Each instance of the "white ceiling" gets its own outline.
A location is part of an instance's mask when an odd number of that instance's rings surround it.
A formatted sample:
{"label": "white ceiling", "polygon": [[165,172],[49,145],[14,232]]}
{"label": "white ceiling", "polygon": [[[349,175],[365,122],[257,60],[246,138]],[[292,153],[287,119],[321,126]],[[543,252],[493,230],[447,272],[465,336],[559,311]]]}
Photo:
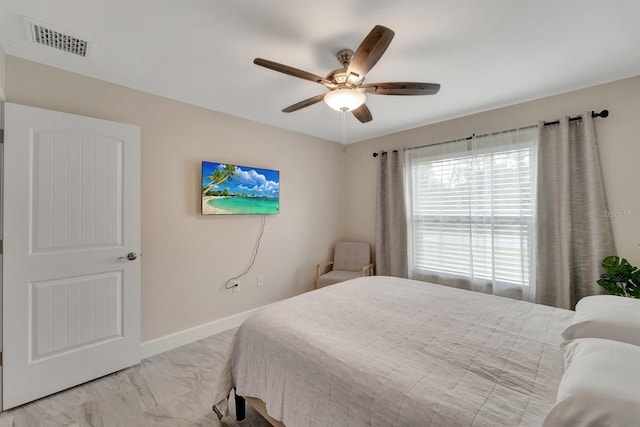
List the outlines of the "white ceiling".
{"label": "white ceiling", "polygon": [[[418,81],[442,84],[439,94],[431,96],[407,97],[368,95],[367,103],[373,115],[373,122],[362,124],[349,114],[346,123],[346,142],[355,142],[456,117],[640,74],[640,0],[398,0],[322,0],[0,0],[0,44],[8,54],[218,111],[329,140],[341,141],[341,116],[322,102],[293,113],[281,113],[282,108],[327,90],[323,86],[253,65],[254,57],[262,57],[323,76],[339,66],[334,53],[345,48],[355,49],[376,23],[393,29],[396,35],[381,61],[367,74],[367,82]],[[89,40],[93,49],[86,60],[28,42],[23,15],[48,24]]]}

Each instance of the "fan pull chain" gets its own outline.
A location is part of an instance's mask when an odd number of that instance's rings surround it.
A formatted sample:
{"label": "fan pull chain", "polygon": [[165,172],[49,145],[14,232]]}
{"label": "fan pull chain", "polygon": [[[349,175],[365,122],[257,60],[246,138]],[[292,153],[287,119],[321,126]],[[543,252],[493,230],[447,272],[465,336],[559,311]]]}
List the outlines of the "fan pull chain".
{"label": "fan pull chain", "polygon": [[342,143],[342,149],[343,153],[346,153],[346,109],[342,109],[341,111],[342,117],[342,133],[341,137]]}

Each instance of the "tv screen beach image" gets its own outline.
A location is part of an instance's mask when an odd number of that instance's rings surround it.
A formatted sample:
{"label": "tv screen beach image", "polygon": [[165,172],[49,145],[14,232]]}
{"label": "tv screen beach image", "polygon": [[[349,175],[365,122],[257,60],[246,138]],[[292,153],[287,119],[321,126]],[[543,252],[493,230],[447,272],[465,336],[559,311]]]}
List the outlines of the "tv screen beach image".
{"label": "tv screen beach image", "polygon": [[259,168],[202,161],[202,215],[235,214],[279,214],[279,171]]}

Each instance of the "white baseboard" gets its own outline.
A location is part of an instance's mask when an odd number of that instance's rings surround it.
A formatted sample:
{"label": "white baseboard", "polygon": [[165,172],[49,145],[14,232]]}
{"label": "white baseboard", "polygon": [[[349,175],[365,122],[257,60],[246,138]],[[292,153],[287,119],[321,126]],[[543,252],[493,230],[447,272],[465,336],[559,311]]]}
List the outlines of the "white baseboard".
{"label": "white baseboard", "polygon": [[141,343],[141,356],[144,359],[205,338],[239,326],[248,318],[263,307],[253,309],[230,316],[207,323],[145,342]]}

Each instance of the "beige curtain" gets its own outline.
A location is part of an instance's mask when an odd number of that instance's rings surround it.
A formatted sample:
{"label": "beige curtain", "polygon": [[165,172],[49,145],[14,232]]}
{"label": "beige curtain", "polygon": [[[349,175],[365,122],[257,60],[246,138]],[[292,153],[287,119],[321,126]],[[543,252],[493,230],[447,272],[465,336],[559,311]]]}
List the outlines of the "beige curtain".
{"label": "beige curtain", "polygon": [[537,185],[537,245],[536,302],[572,310],[578,300],[585,296],[603,293],[596,281],[601,273],[601,262],[604,257],[615,254],[613,236],[609,218],[593,120],[589,112],[582,115],[582,120],[571,121],[566,116],[556,125],[539,124],[539,135]]}
{"label": "beige curtain", "polygon": [[404,149],[387,152],[381,152],[378,157],[376,213],[376,275],[382,275],[400,277],[404,278],[408,277],[407,243],[407,228],[404,186]]}

